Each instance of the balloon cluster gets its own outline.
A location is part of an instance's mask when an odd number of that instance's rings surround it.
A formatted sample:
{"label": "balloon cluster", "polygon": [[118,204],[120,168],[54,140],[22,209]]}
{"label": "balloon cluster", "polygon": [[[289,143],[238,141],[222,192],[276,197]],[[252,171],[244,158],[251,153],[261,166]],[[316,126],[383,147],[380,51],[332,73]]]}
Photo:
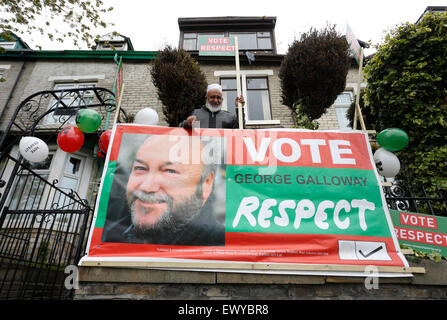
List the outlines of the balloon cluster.
{"label": "balloon cluster", "polygon": [[397,128],[390,128],[382,131],[377,135],[377,142],[381,147],[375,152],[373,157],[379,174],[384,177],[393,178],[399,173],[400,169],[400,162],[396,155],[392,151],[399,151],[403,149],[407,146],[409,142],[409,138],[406,132],[401,129]]}
{"label": "balloon cluster", "polygon": [[[76,115],[76,126],[71,125],[62,128],[57,137],[57,143],[60,149],[68,153],[72,153],[81,149],[84,143],[84,133],[91,133],[95,132],[100,128],[102,120],[100,114],[96,111],[92,109],[80,109]],[[31,136],[25,136],[20,140],[19,149],[22,157],[31,162],[41,162],[48,158],[49,150],[48,145],[41,139]],[[148,108],[143,108],[136,114],[134,123],[150,125],[157,125],[159,120],[158,115],[155,110]],[[103,158],[107,152],[108,147],[111,135],[111,130],[106,130],[101,135],[98,142],[99,148],[97,155]]]}
{"label": "balloon cluster", "polygon": [[97,131],[101,125],[102,120],[100,114],[96,111],[92,109],[80,109],[77,113],[75,118],[76,122],[76,126],[69,126],[62,128],[58,135],[57,139],[57,143],[60,149],[68,153],[72,153],[77,151],[82,148],[84,141],[84,133],[92,133]]}

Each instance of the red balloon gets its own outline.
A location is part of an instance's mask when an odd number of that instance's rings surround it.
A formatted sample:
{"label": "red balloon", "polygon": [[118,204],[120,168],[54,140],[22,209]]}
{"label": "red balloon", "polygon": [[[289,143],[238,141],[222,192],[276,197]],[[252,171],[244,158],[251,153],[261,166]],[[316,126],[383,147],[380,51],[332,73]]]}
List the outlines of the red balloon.
{"label": "red balloon", "polygon": [[109,144],[112,131],[111,130],[107,130],[102,133],[98,142],[99,146],[101,151],[105,154],[107,153],[108,147]]}
{"label": "red balloon", "polygon": [[76,126],[68,126],[63,128],[59,133],[57,139],[57,143],[60,148],[64,151],[70,153],[77,151],[83,146],[84,140],[84,135],[82,131]]}

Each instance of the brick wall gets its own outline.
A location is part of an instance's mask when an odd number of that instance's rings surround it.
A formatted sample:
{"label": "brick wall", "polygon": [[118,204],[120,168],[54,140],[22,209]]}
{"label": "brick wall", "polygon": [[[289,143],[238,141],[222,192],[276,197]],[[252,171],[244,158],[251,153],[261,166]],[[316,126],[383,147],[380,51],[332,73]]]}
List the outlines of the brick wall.
{"label": "brick wall", "polygon": [[2,74],[5,81],[0,83],[0,113],[6,105],[10,93],[14,86],[15,82],[22,67],[23,62],[11,61],[0,61],[0,74]]}
{"label": "brick wall", "polygon": [[[71,61],[64,60],[58,61],[49,61],[26,62],[24,71],[21,77],[12,99],[9,103],[4,115],[0,121],[0,128],[4,129],[6,126],[19,103],[34,93],[45,90],[53,90],[56,83],[87,82],[95,82],[97,87],[102,87],[112,90],[116,72],[116,64],[112,61],[87,61],[83,60]],[[122,107],[129,113],[135,113],[142,108],[149,107],[156,109],[159,114],[160,120],[160,125],[166,125],[163,119],[161,108],[161,104],[157,98],[156,91],[151,80],[149,70],[149,62],[142,62],[124,61],[124,80],[125,86],[123,94]],[[5,100],[10,91],[9,87],[15,78],[21,63],[14,63],[14,67],[8,70],[7,81],[1,84],[0,100],[0,104]],[[96,81],[88,81],[85,77],[94,76],[95,77],[100,76]],[[48,104],[43,103],[42,106],[47,107]]]}

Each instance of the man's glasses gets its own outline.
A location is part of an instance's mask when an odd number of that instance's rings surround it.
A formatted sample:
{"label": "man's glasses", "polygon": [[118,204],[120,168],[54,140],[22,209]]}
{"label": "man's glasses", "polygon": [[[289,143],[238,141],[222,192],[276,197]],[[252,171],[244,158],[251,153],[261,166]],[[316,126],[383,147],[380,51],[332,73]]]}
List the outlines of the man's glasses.
{"label": "man's glasses", "polygon": [[213,99],[222,100],[222,96],[213,95],[208,97],[211,99]]}

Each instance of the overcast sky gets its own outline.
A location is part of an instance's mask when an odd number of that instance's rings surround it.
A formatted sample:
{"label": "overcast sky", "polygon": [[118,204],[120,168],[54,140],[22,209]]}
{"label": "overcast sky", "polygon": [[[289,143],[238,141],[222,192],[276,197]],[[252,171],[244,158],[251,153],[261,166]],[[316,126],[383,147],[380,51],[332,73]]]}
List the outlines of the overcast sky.
{"label": "overcast sky", "polygon": [[[371,40],[374,44],[383,42],[384,32],[403,22],[409,22],[414,23],[421,15],[427,6],[445,6],[447,1],[437,0],[371,0],[367,1],[341,0],[311,0],[305,1],[293,0],[221,0],[180,0],[172,1],[168,0],[160,1],[136,0],[103,0],[106,5],[115,7],[114,11],[106,18],[116,24],[108,30],[101,29],[100,33],[106,33],[116,31],[130,38],[136,51],[150,51],[162,49],[166,44],[178,47],[179,32],[177,18],[182,17],[246,16],[273,16],[277,17],[275,33],[279,53],[286,53],[289,45],[304,32],[308,31],[312,27],[323,28],[327,22],[336,25],[340,33],[344,34],[348,23],[358,39],[365,41]],[[43,50],[75,49],[68,40],[65,44],[46,42],[40,38]],[[34,48],[35,41],[23,37],[25,41]]]}

